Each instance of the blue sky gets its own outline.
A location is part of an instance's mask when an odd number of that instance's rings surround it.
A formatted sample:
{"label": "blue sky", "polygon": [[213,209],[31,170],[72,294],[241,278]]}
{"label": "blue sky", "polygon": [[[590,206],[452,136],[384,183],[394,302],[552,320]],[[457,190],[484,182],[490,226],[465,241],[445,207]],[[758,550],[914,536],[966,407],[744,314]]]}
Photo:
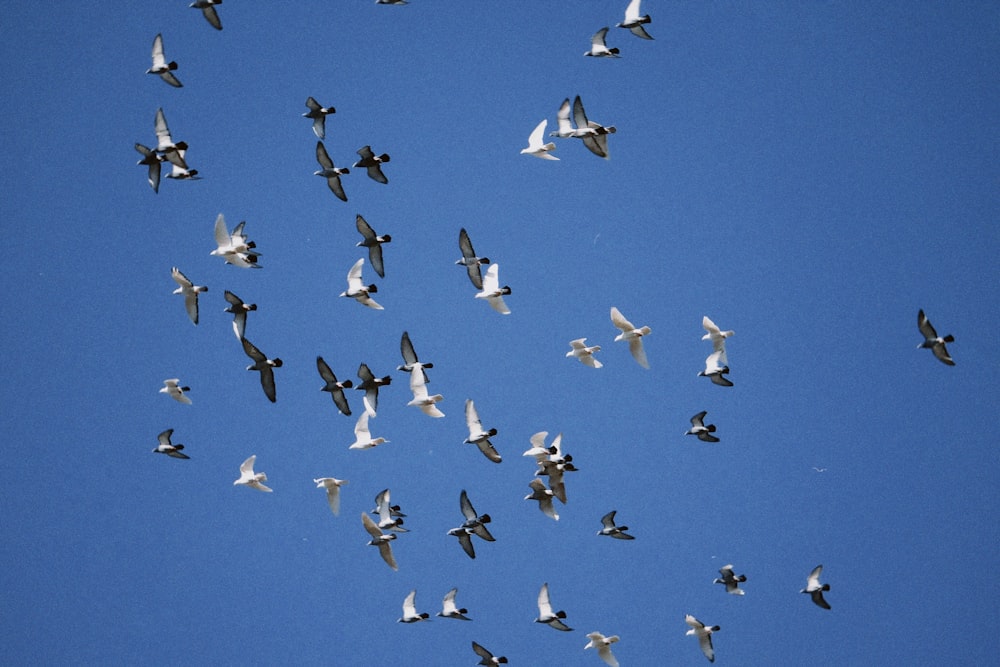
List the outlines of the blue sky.
{"label": "blue sky", "polygon": [[[717,664],[737,664],[987,664],[1000,650],[1000,621],[988,577],[998,542],[996,342],[998,291],[998,7],[993,3],[643,3],[653,42],[618,29],[626,2],[538,3],[529,13],[499,4],[415,0],[402,8],[353,3],[224,3],[220,33],[185,3],[11,6],[0,29],[4,84],[0,221],[8,249],[2,301],[4,483],[0,634],[11,662],[212,663],[475,664],[472,639],[517,664],[601,665],[584,634],[619,634],[614,651],[623,665],[705,664],[684,614],[722,626],[715,638]],[[343,380],[365,361],[377,375],[393,374],[370,428],[391,442],[368,452],[349,451],[355,419],[337,414],[314,367],[319,354]],[[579,94],[591,119],[617,128],[604,161],[573,139],[557,140],[557,163],[518,154],[534,126]],[[534,468],[527,438],[539,430],[560,433],[577,466],[556,523],[524,499]],[[309,95],[338,110],[327,121],[325,145],[337,167],[353,164],[362,145],[391,154],[384,186],[353,169],[340,202],[315,175],[315,138],[302,114]],[[203,180],[149,187],[132,144],[154,144],[153,121],[159,106]],[[357,258],[356,214],[393,239],[385,248],[385,279],[364,268],[384,312],[338,297]],[[278,401],[267,402],[224,313],[226,288],[257,305],[246,338],[286,364],[275,371]],[[392,572],[369,546],[359,516],[387,486],[408,515]],[[483,304],[456,261],[460,227],[512,288],[507,317]],[[409,332],[447,417],[434,421],[413,408],[398,349],[402,331]],[[218,213],[258,242],[262,270],[242,270],[209,255]],[[711,345],[701,340],[702,315],[737,333],[728,342],[732,389],[697,378]],[[461,489],[492,522],[496,543],[477,542],[474,562],[446,532],[461,523]],[[416,587],[418,609],[433,614],[453,586],[474,620],[397,625],[402,599]],[[635,364],[608,318],[611,305],[653,332],[646,340],[650,371]],[[504,461],[495,466],[463,442],[465,399],[472,398]],[[917,347],[921,307],[941,334],[954,333],[952,368]],[[173,265],[209,289],[193,327],[169,276]],[[185,87],[176,90],[144,72],[158,31]],[[542,582],[575,631],[563,634],[532,622]],[[250,453],[268,477],[273,495],[231,485]],[[313,477],[346,477],[340,517],[333,517]],[[691,415],[705,409],[718,428],[716,445],[683,436]],[[637,539],[627,543],[596,536],[601,516],[613,508]],[[832,611],[818,609],[799,590],[820,562]],[[727,562],[748,576],[743,597],[728,596],[712,580]],[[603,346],[597,371],[564,357],[570,339]],[[606,24],[620,60],[584,58],[592,34]],[[167,427],[192,459],[178,461],[149,452]],[[170,376],[192,387],[188,407],[157,393]]]}

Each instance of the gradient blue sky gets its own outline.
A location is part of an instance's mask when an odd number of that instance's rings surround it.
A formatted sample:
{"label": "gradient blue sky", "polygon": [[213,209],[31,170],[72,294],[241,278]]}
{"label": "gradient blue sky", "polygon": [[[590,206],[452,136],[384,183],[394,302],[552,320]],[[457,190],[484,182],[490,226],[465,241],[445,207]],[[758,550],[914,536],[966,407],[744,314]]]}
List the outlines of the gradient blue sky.
{"label": "gradient blue sky", "polygon": [[[519,665],[602,665],[584,645],[591,630],[622,636],[614,651],[623,665],[705,665],[683,615],[717,625],[717,665],[989,664],[1000,650],[1000,621],[990,578],[998,547],[998,249],[999,7],[992,2],[643,2],[653,42],[613,27],[625,14],[622,2],[463,3],[422,0],[387,8],[368,2],[224,3],[220,33],[184,2],[11,4],[2,23],[0,223],[7,246],[2,314],[4,471],[0,636],[11,663],[473,665],[472,639]],[[372,451],[348,451],[355,420],[336,413],[314,368],[318,354],[344,379],[364,361],[379,375],[394,374],[371,430],[392,442]],[[572,139],[558,140],[557,163],[519,155],[536,123],[579,94],[592,120],[617,126],[606,162]],[[538,430],[559,433],[577,464],[558,523],[524,500],[534,463],[520,455]],[[309,95],[338,110],[327,122],[327,149],[337,166],[351,165],[363,144],[392,156],[383,186],[357,171],[343,178],[349,202],[339,202],[315,175],[315,138],[302,114]],[[204,180],[148,187],[132,143],[151,144],[158,106]],[[360,252],[354,218],[360,212],[378,232],[392,234],[379,287],[380,313],[338,297]],[[370,547],[358,516],[386,486],[408,515],[393,573]],[[266,400],[230,327],[223,290],[257,303],[246,336],[268,355],[281,357],[275,405]],[[506,318],[480,302],[456,260],[461,226],[513,290]],[[408,330],[447,416],[434,421],[413,408],[398,352],[401,331]],[[220,211],[258,243],[263,270],[243,271],[211,256],[213,222]],[[696,377],[710,349],[700,325],[703,314],[737,333],[728,344],[733,389]],[[478,542],[475,562],[445,532],[460,523],[460,489],[493,521],[494,545]],[[398,625],[402,600],[415,587],[419,609],[433,613],[452,586],[474,620]],[[613,304],[650,334],[648,372],[634,363],[608,319]],[[495,466],[467,444],[462,405],[472,397],[504,460]],[[189,322],[169,274],[173,265],[208,288],[197,328]],[[920,307],[942,334],[955,334],[952,368],[917,347]],[[185,87],[176,90],[144,72],[158,31]],[[543,581],[575,631],[562,634],[532,622]],[[239,464],[253,453],[274,494],[233,487]],[[797,593],[819,562],[831,587],[827,612]],[[332,516],[312,477],[346,477],[341,516]],[[596,536],[601,515],[613,508],[638,539],[624,543]],[[704,409],[723,440],[713,446],[684,436],[690,416]],[[711,581],[727,562],[748,575],[745,597],[728,596]],[[564,357],[570,339],[603,345],[599,371]],[[592,34],[606,24],[619,60],[584,58]],[[193,458],[180,462],[150,453],[166,427]],[[192,386],[190,407],[157,393],[169,376]]]}

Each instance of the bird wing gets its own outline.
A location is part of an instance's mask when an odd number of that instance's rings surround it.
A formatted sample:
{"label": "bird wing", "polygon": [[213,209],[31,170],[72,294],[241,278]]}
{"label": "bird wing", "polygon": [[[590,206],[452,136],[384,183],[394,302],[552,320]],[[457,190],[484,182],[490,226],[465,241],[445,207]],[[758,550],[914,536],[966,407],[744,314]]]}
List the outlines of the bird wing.
{"label": "bird wing", "polygon": [[316,157],[317,161],[324,169],[329,170],[333,169],[334,167],[333,163],[322,141],[317,141],[316,150]]}
{"label": "bird wing", "polygon": [[939,342],[932,347],[932,351],[935,357],[946,364],[951,365],[955,365],[955,363],[948,352],[944,342]]}
{"label": "bird wing", "polygon": [[374,240],[377,236],[373,229],[359,213],[356,217],[356,227],[359,233],[367,240]]}
{"label": "bird wing", "polygon": [[254,466],[256,455],[250,455],[240,466],[240,470],[242,478],[249,478],[253,477],[254,473]]}
{"label": "bird wing", "polygon": [[481,452],[491,461],[495,463],[499,463],[503,460],[501,456],[494,447],[488,438],[482,438],[475,443]]}
{"label": "bird wing", "polygon": [[260,371],[260,379],[261,385],[266,396],[272,403],[276,402],[276,389],[273,371],[271,365],[265,365]]}
{"label": "bird wing", "polygon": [[606,50],[606,36],[609,29],[607,26],[598,31],[593,35],[591,43],[592,45],[592,50],[602,51]]}
{"label": "bird wing", "polygon": [[414,588],[405,598],[402,605],[404,618],[411,618],[417,616],[415,605],[415,597],[416,591]]}
{"label": "bird wing", "polygon": [[612,510],[601,518],[601,522],[604,527],[608,529],[612,529],[615,528],[615,523],[614,518],[616,514],[616,510]]}
{"label": "bird wing", "polygon": [[242,337],[241,342],[246,355],[256,362],[266,361],[267,357],[256,348],[251,342]]}
{"label": "bird wing", "polygon": [[939,336],[922,309],[920,309],[918,313],[918,327],[919,329],[926,339],[933,340]]}
{"label": "bird wing", "polygon": [[395,559],[389,541],[380,541],[378,544],[380,555],[389,567],[395,571],[399,569]]}
{"label": "bird wing", "polygon": [[615,327],[619,329],[623,332],[628,332],[634,330],[635,326],[623,316],[621,312],[615,307],[611,307],[610,315],[611,320]]}
{"label": "bird wing", "polygon": [[158,140],[158,150],[171,147],[173,143],[167,123],[162,108],[158,108],[155,121],[155,130]]}
{"label": "bird wing", "polygon": [[349,293],[353,293],[356,292],[363,287],[362,280],[362,267],[364,262],[364,258],[360,258],[351,268],[347,276]]}
{"label": "bird wing", "polygon": [[175,429],[168,429],[158,434],[157,438],[159,443],[164,446],[168,447],[172,447],[171,440],[171,436],[174,430]]}
{"label": "bird wing", "polygon": [[341,182],[340,175],[336,174],[327,176],[327,181],[328,187],[335,196],[342,201],[347,201],[347,198]]}
{"label": "bird wing", "polygon": [[482,433],[482,428],[479,416],[472,399],[467,399],[465,405],[465,413],[467,425],[471,438]]}
{"label": "bird wing", "polygon": [[495,263],[490,265],[484,278],[483,279],[483,285],[482,292],[491,293],[499,289],[498,264]]}
{"label": "bird wing", "polygon": [[366,441],[371,439],[368,423],[369,421],[369,414],[367,411],[363,411],[359,416],[358,420],[354,428],[354,431],[357,441]]}
{"label": "bird wing", "polygon": [[469,531],[465,529],[461,529],[456,535],[460,544],[465,552],[470,558],[475,559],[475,552]]}
{"label": "bird wing", "polygon": [[528,148],[532,150],[538,150],[544,147],[544,134],[547,123],[547,119],[542,119],[529,136],[528,143]]}
{"label": "bird wing", "polygon": [[639,18],[641,0],[631,0],[625,11],[625,23],[631,23]]}
{"label": "bird wing", "polygon": [[222,26],[221,21],[214,6],[212,5],[207,5],[202,7],[203,14],[207,21],[217,30],[222,30]]}
{"label": "bird wing", "polygon": [[475,510],[468,497],[467,492],[463,489],[460,494],[460,509],[464,517],[469,521],[473,521],[477,519],[478,515]]}
{"label": "bird wing", "polygon": [[545,618],[553,615],[549,595],[549,591],[547,583],[543,583],[538,595],[537,601],[538,609],[539,607],[540,618]]}
{"label": "bird wing", "polygon": [[646,369],[650,368],[648,362],[641,337],[637,337],[629,339],[629,348],[632,355],[639,365]]}
{"label": "bird wing", "polygon": [[557,120],[558,128],[556,134],[559,136],[570,136],[573,131],[572,123],[570,119],[571,108],[569,99],[566,98],[560,107],[557,113]]}
{"label": "bird wing", "polygon": [[581,98],[580,96],[576,96],[574,100],[572,109],[573,113],[573,118],[578,128],[585,128],[589,127],[589,122],[585,113]]}

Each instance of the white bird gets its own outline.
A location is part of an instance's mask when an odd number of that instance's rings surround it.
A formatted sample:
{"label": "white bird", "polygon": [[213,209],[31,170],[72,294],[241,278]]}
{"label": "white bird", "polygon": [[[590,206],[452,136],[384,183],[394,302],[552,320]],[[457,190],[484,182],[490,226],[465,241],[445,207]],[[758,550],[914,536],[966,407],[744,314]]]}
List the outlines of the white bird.
{"label": "white bird", "polygon": [[455,598],[457,593],[458,588],[452,588],[444,596],[442,604],[442,611],[435,614],[442,617],[468,621],[473,620],[466,616],[468,610],[465,608],[458,608],[455,602]]}
{"label": "white bird", "polygon": [[179,386],[179,379],[174,378],[162,381],[165,386],[159,389],[159,393],[164,393],[178,402],[189,405],[193,403],[190,398],[186,396],[186,392],[190,391],[190,386]]}
{"label": "white bird", "polygon": [[721,352],[715,351],[706,358],[705,363],[705,370],[698,373],[699,377],[707,377],[714,383],[720,386],[727,387],[733,386],[733,383],[724,375],[730,372],[729,367],[721,364]]}
{"label": "white bird", "polygon": [[340,176],[351,172],[348,168],[336,168],[326,149],[322,141],[317,141],[316,150],[316,159],[322,169],[314,172],[314,175],[320,176],[325,178],[329,188],[334,195],[342,201],[346,202],[347,198],[341,182]]}
{"label": "white bird", "polygon": [[157,153],[153,150],[144,145],[137,142],[134,146],[136,151],[140,153],[143,157],[137,163],[137,165],[146,165],[148,168],[147,180],[154,192],[158,194],[158,190],[161,178],[162,162],[166,161],[166,157]]}
{"label": "white bird", "polygon": [[227,227],[224,216],[221,212],[216,219],[214,227],[214,237],[217,248],[211,251],[209,255],[222,257],[226,263],[244,268],[261,268],[257,263],[260,254],[256,249],[256,243],[248,239],[244,231],[246,222],[242,221],[230,232]]}
{"label": "white bird", "polygon": [[831,607],[824,597],[823,592],[830,590],[830,585],[826,583],[821,584],[819,578],[822,572],[823,566],[818,564],[811,572],[807,580],[807,586],[799,592],[809,594],[813,602],[821,608],[829,610]]}
{"label": "white bird", "polygon": [[362,362],[359,367],[357,375],[363,381],[354,388],[365,392],[363,402],[368,413],[371,417],[375,417],[378,405],[378,399],[379,387],[391,384],[392,377],[388,375],[380,378],[376,378],[368,366]]}
{"label": "white bird", "polygon": [[481,645],[474,641],[471,641],[474,652],[482,658],[477,665],[488,667],[495,667],[501,664],[508,664],[508,659],[504,656],[497,657]]}
{"label": "white bird", "polygon": [[575,357],[583,364],[593,368],[600,368],[604,365],[592,355],[601,350],[600,345],[590,346],[585,345],[586,338],[580,338],[568,342],[572,349],[566,353],[565,357]]}
{"label": "white bird", "polygon": [[739,588],[739,584],[747,580],[746,575],[736,575],[731,564],[723,566],[719,571],[722,578],[715,578],[712,583],[719,584],[724,584],[727,593],[735,595],[745,595],[744,589]]}
{"label": "white bird", "polygon": [[414,589],[405,598],[402,606],[403,610],[403,616],[396,622],[411,623],[428,620],[429,614],[425,612],[417,613],[415,605],[415,598],[416,590]]}
{"label": "white bird", "polygon": [[426,415],[436,418],[440,418],[446,416],[435,404],[444,399],[441,394],[429,395],[426,387],[424,375],[421,364],[418,362],[412,365],[413,369],[410,374],[410,388],[413,394],[413,399],[406,404],[409,406],[415,406],[420,408]]}
{"label": "white bird", "polygon": [[276,390],[273,369],[283,365],[283,361],[279,358],[270,359],[249,341],[245,338],[241,338],[241,343],[245,353],[254,363],[245,368],[249,371],[258,371],[260,374],[260,380],[262,388],[266,396],[272,403],[276,402]]}
{"label": "white bird", "polygon": [[541,623],[546,624],[555,629],[562,631],[570,631],[573,630],[562,621],[566,618],[566,612],[561,610],[554,613],[550,602],[548,584],[544,582],[538,594],[537,602],[539,613],[539,617],[535,619],[535,623]]}
{"label": "white bird", "polygon": [[593,648],[597,649],[599,657],[610,667],[619,667],[619,663],[611,651],[610,645],[621,640],[617,635],[605,636],[602,633],[594,631],[586,635],[590,641],[583,649],[588,649]]}
{"label": "white bird", "polygon": [[362,281],[362,267],[364,263],[364,258],[360,258],[352,267],[347,275],[348,289],[338,296],[353,298],[363,305],[376,310],[384,310],[384,308],[370,297],[370,293],[377,293],[377,286],[373,284],[365,286]]}
{"label": "white bird", "polygon": [[380,277],[384,278],[384,270],[382,244],[391,242],[392,238],[387,234],[379,236],[359,213],[356,217],[356,227],[359,233],[363,236],[363,240],[356,244],[357,247],[364,247],[368,248],[369,254],[369,260],[374,270]]}
{"label": "white bird", "polygon": [[247,304],[239,297],[230,291],[225,289],[224,297],[230,306],[223,310],[234,315],[232,326],[234,333],[238,339],[244,339],[248,312],[257,310],[257,304]]}
{"label": "white bird", "polygon": [[612,322],[621,332],[614,340],[615,342],[624,341],[628,341],[630,352],[639,365],[648,370],[649,366],[643,345],[642,338],[649,335],[652,332],[650,326],[645,326],[638,328],[625,318],[619,310],[615,307],[611,307],[610,316]]}
{"label": "white bird", "polygon": [[340,508],[340,487],[348,483],[348,480],[343,480],[331,477],[326,477],[322,478],[314,478],[313,480],[317,487],[325,489],[329,507],[335,516],[339,516]]}
{"label": "white bird", "polygon": [[653,39],[645,30],[642,25],[651,22],[649,14],[640,16],[640,6],[641,0],[631,0],[625,11],[625,18],[623,22],[615,25],[629,30],[638,37],[649,40]]}
{"label": "white bird", "polygon": [[585,56],[619,58],[619,48],[608,48],[606,45],[606,37],[609,27],[604,27],[595,33],[592,38],[590,50],[584,53]]}
{"label": "white bird", "polygon": [[387,487],[377,494],[375,500],[376,506],[372,512],[378,516],[379,520],[377,524],[380,530],[388,530],[394,532],[410,532],[403,525],[403,519],[404,515],[399,511],[399,505],[391,505],[391,491]]}
{"label": "white bird", "polygon": [[549,160],[560,160],[549,152],[554,151],[556,147],[554,142],[543,143],[544,132],[547,125],[547,119],[543,119],[536,127],[529,136],[528,142],[528,146],[519,152],[539,158]]}
{"label": "white bird", "polygon": [[495,436],[498,432],[496,428],[492,428],[488,430],[483,430],[479,416],[472,399],[467,399],[465,405],[465,411],[466,421],[469,432],[468,438],[464,440],[464,444],[475,444],[483,454],[491,461],[495,463],[500,463],[502,458],[489,440],[490,437]]}
{"label": "white bird", "polygon": [[711,637],[712,633],[720,630],[720,626],[707,626],[688,613],[685,618],[686,623],[692,628],[686,632],[686,635],[692,635],[698,638],[701,650],[705,656],[710,662],[714,662],[714,651]]}
{"label": "white bird", "polygon": [[628,526],[619,526],[615,525],[615,520],[616,510],[612,510],[601,518],[602,528],[597,534],[603,536],[609,536],[617,539],[626,540],[634,540],[634,536],[627,534]]}
{"label": "white bird", "polygon": [[155,132],[157,136],[157,143],[156,152],[161,154],[176,167],[186,170],[187,166],[184,156],[184,152],[189,148],[186,142],[174,142],[167,124],[162,107],[158,108],[155,120]]}
{"label": "white bird", "polygon": [[486,276],[483,279],[483,286],[481,291],[474,296],[477,298],[486,299],[491,307],[498,312],[505,315],[511,312],[503,300],[503,296],[511,294],[511,290],[509,286],[499,287],[498,270],[498,264],[494,263],[489,266]]}
{"label": "white bird", "polygon": [[479,290],[483,289],[482,275],[480,265],[485,264],[490,264],[489,258],[484,257],[480,257],[476,255],[466,230],[462,227],[459,234],[459,245],[463,256],[454,264],[465,266],[470,280],[475,287]]}
{"label": "white bird", "polygon": [[384,534],[366,513],[362,511],[361,516],[365,530],[374,538],[366,544],[378,547],[381,557],[391,569],[398,572],[398,567],[391,548],[390,542],[396,539],[397,535],[393,533]]}
{"label": "white bird", "polygon": [[372,438],[370,433],[368,424],[369,420],[369,413],[366,411],[362,411],[354,428],[355,438],[355,442],[350,445],[349,449],[366,449],[373,448],[381,444],[388,443],[389,441],[381,437]]}
{"label": "white bird", "polygon": [[153,452],[165,454],[173,458],[182,459],[188,459],[191,458],[180,451],[184,449],[184,444],[177,444],[175,445],[171,443],[171,435],[175,429],[167,429],[159,434],[157,437],[159,443]]}
{"label": "white bird", "polygon": [[265,492],[272,492],[272,489],[261,483],[268,480],[266,474],[262,472],[258,473],[254,473],[254,466],[256,455],[252,455],[240,465],[240,477],[234,481],[233,485],[244,485]]}
{"label": "white bird", "polygon": [[317,102],[312,96],[309,96],[305,103],[309,110],[302,116],[313,120],[312,128],[316,136],[321,140],[325,138],[325,117],[336,112],[335,107],[324,107]]}
{"label": "white bird", "polygon": [[369,177],[378,182],[383,184],[387,184],[388,180],[381,169],[381,164],[390,162],[390,156],[384,153],[380,155],[376,156],[368,144],[357,151],[357,154],[362,158],[352,166],[357,167],[362,167],[366,169]]}
{"label": "white bird", "polygon": [[214,5],[222,4],[222,0],[196,0],[189,5],[190,8],[201,9],[206,20],[217,30],[222,30],[222,24]]}
{"label": "white bird", "polygon": [[931,349],[935,357],[947,365],[955,365],[955,363],[949,354],[945,344],[954,342],[954,337],[950,334],[940,338],[921,308],[918,313],[918,327],[925,339],[917,348]]}
{"label": "white bird", "polygon": [[200,293],[208,291],[208,287],[196,285],[189,279],[177,268],[173,266],[172,271],[172,278],[180,286],[172,293],[181,295],[184,297],[186,312],[193,323],[197,326],[199,319],[198,296]]}
{"label": "white bird", "polygon": [[174,87],[182,87],[182,84],[172,72],[178,68],[178,64],[174,61],[167,63],[164,54],[162,36],[161,34],[157,34],[154,39],[152,47],[152,67],[145,72],[148,74],[154,74],[160,76],[165,82]]}
{"label": "white bird", "polygon": [[573,457],[569,455],[563,455],[561,449],[562,433],[556,435],[550,446],[545,446],[544,441],[548,433],[543,431],[535,434],[531,437],[532,448],[525,452],[524,456],[534,456],[538,465],[535,475],[549,477],[549,488],[553,496],[565,504],[567,500],[565,485],[563,479],[563,473],[578,470],[572,463]]}
{"label": "white bird", "polygon": [[540,510],[547,516],[557,521],[560,519],[553,503],[554,493],[551,489],[547,488],[541,479],[535,478],[528,484],[532,489],[532,493],[525,496],[524,500],[534,500],[538,501]]}
{"label": "white bird", "polygon": [[704,442],[719,442],[719,438],[713,435],[717,427],[713,424],[705,425],[703,421],[708,411],[703,411],[691,417],[690,421],[692,428],[686,431],[685,435],[694,435],[700,440]]}
{"label": "white bird", "polygon": [[719,358],[721,363],[724,365],[728,363],[725,345],[726,338],[732,336],[735,332],[731,330],[723,331],[710,319],[704,315],[702,325],[707,332],[702,338],[702,340],[709,340],[712,342],[714,351],[721,353]]}
{"label": "white bird", "polygon": [[353,382],[349,379],[342,381],[338,381],[335,375],[321,356],[317,356],[316,361],[318,371],[325,384],[320,390],[329,392],[335,405],[341,413],[348,416],[352,414],[347,402],[344,390],[353,386]]}

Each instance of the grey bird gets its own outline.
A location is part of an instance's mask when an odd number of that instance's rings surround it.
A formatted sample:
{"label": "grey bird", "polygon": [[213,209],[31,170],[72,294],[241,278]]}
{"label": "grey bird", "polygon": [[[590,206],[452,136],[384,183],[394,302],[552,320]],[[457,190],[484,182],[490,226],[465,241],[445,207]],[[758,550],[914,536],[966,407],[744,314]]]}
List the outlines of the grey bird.
{"label": "grey bird", "polygon": [[161,178],[162,162],[166,160],[166,157],[157,153],[148,147],[139,143],[135,143],[135,150],[143,156],[137,163],[137,165],[145,165],[149,168],[147,177],[149,184],[156,194],[157,194]]}
{"label": "grey bird", "polygon": [[419,365],[423,375],[425,384],[430,382],[424,369],[433,368],[433,363],[427,362],[428,363],[420,362],[416,354],[410,338],[407,331],[403,331],[400,344],[401,353],[404,363],[396,368],[407,373],[412,372],[414,368]]}
{"label": "grey bird", "polygon": [[643,25],[651,22],[650,15],[640,15],[640,8],[641,0],[631,0],[625,11],[625,20],[615,26],[627,29],[638,37],[648,40],[654,39],[644,30]]}
{"label": "grey bird", "polygon": [[473,285],[479,290],[483,290],[483,282],[481,269],[481,265],[490,264],[490,259],[486,257],[480,257],[476,255],[466,230],[462,227],[459,234],[459,246],[462,253],[462,258],[456,261],[455,263],[466,267],[469,278]]}
{"label": "grey bird", "polygon": [[435,614],[442,617],[468,621],[473,620],[466,615],[468,611],[466,608],[458,608],[455,602],[455,598],[457,593],[458,588],[453,588],[444,595],[442,606],[442,611]]}
{"label": "grey bird", "polygon": [[467,398],[465,405],[465,413],[469,436],[464,441],[465,444],[475,444],[487,459],[495,463],[500,463],[502,459],[500,455],[489,440],[489,438],[497,434],[497,428],[492,428],[488,430],[483,430],[480,418],[472,400]]}
{"label": "grey bird", "polygon": [[477,665],[489,667],[494,667],[501,664],[508,664],[508,659],[504,656],[497,657],[481,645],[472,640],[471,644],[474,651],[481,659]]}
{"label": "grey bird", "polygon": [[448,531],[448,534],[457,537],[463,549],[470,558],[476,558],[471,536],[475,535],[486,541],[492,542],[496,541],[485,524],[492,522],[489,514],[478,515],[468,497],[467,492],[463,489],[460,495],[460,509],[465,519],[462,526]]}
{"label": "grey bird", "polygon": [[156,448],[152,450],[155,453],[165,454],[173,458],[182,459],[189,459],[190,457],[180,451],[184,449],[184,444],[171,444],[171,435],[175,429],[167,429],[159,434],[157,437],[159,443]]}
{"label": "grey bird", "polygon": [[201,9],[206,20],[217,30],[222,30],[222,23],[214,6],[221,4],[223,0],[196,0],[188,6],[191,8]]}
{"label": "grey bird", "polygon": [[317,141],[316,150],[316,159],[322,169],[314,172],[314,175],[320,176],[326,179],[328,186],[332,193],[342,201],[346,202],[347,198],[341,182],[340,176],[351,172],[348,168],[336,168],[328,154],[322,141]]}
{"label": "grey bird", "polygon": [[241,342],[246,355],[252,359],[254,363],[246,367],[246,371],[259,371],[261,386],[266,396],[272,403],[276,402],[276,392],[273,368],[280,367],[284,364],[280,358],[270,359],[249,341],[245,338],[241,338]]}
{"label": "grey bird", "polygon": [[634,540],[634,536],[627,534],[628,526],[617,526],[615,523],[616,510],[612,510],[601,518],[602,528],[597,534],[603,536],[609,536],[617,539],[626,540]]}
{"label": "grey bird", "polygon": [[193,324],[197,325],[199,320],[198,294],[208,291],[208,287],[204,286],[196,285],[181,272],[177,267],[172,267],[172,278],[180,286],[172,292],[183,296],[185,301],[185,308],[188,315]]}
{"label": "grey bird", "polygon": [[357,153],[362,158],[352,166],[357,167],[361,167],[366,169],[369,177],[378,182],[383,184],[387,184],[388,180],[381,169],[381,164],[390,162],[390,156],[384,153],[376,156],[368,144],[357,151]]}
{"label": "grey bird", "polygon": [[370,416],[375,416],[377,412],[379,387],[391,384],[392,377],[388,375],[380,378],[376,378],[370,369],[365,363],[361,363],[357,373],[362,382],[355,387],[356,390],[361,390],[365,392],[363,401]]}
{"label": "grey bird", "polygon": [[543,623],[557,630],[564,631],[571,631],[572,629],[563,622],[567,617],[566,612],[562,610],[554,613],[550,601],[548,584],[544,582],[538,594],[537,603],[539,610],[539,617],[535,619],[535,623]]}
{"label": "grey bird", "polygon": [[320,139],[325,139],[325,117],[336,112],[335,107],[324,107],[317,102],[311,95],[306,100],[305,104],[310,110],[302,115],[302,116],[313,120],[312,128],[316,136]]}
{"label": "grey bird", "polygon": [[375,499],[376,507],[372,513],[376,514],[379,518],[377,525],[381,530],[388,530],[394,532],[409,532],[407,528],[403,528],[403,519],[398,512],[394,513],[391,503],[391,491],[387,488],[377,494]]}
{"label": "grey bird", "polygon": [[395,533],[382,534],[382,532],[367,513],[362,512],[361,516],[364,527],[372,538],[367,544],[378,547],[381,557],[391,569],[398,572],[398,566],[392,551],[390,542],[398,537]]}
{"label": "grey bird", "polygon": [[822,572],[823,566],[818,564],[811,572],[807,580],[807,586],[799,593],[809,594],[813,602],[821,608],[829,610],[831,607],[824,597],[823,593],[830,590],[830,585],[826,583],[820,583],[819,578]]}
{"label": "grey bird", "polygon": [[317,356],[316,363],[318,371],[325,384],[320,390],[329,392],[335,405],[340,413],[349,416],[352,414],[348,404],[344,390],[352,387],[353,383],[350,379],[339,381],[328,365],[321,356]]}
{"label": "grey bird", "polygon": [[925,348],[931,349],[935,357],[947,365],[955,365],[955,363],[949,354],[945,344],[954,342],[954,337],[950,334],[940,338],[921,308],[918,313],[918,328],[925,339],[918,347],[918,349]]}
{"label": "grey bird", "polygon": [[554,494],[552,490],[547,488],[541,479],[535,478],[529,484],[533,492],[525,496],[524,500],[533,500],[538,501],[540,510],[547,516],[557,521],[559,520],[559,516],[555,509],[553,502]]}
{"label": "grey bird", "polygon": [[720,629],[719,625],[711,626],[707,626],[688,613],[685,618],[686,623],[692,628],[686,632],[686,635],[692,635],[698,638],[701,650],[705,656],[710,662],[714,662],[714,650],[711,635]]}
{"label": "grey bird", "polygon": [[380,277],[384,278],[384,273],[383,254],[381,244],[391,242],[392,239],[390,235],[377,235],[373,229],[359,213],[356,217],[356,227],[359,233],[363,236],[363,240],[356,244],[357,247],[364,247],[368,248],[369,256],[369,262],[374,270]]}
{"label": "grey bird", "polygon": [[224,294],[225,299],[231,305],[223,311],[233,314],[234,317],[232,326],[235,334],[238,339],[244,339],[248,312],[257,310],[257,304],[247,304],[239,297],[230,291],[225,289]]}
{"label": "grey bird", "polygon": [[148,74],[154,74],[160,76],[162,80],[174,87],[182,87],[182,84],[172,72],[178,68],[178,64],[174,61],[167,62],[164,55],[162,34],[157,34],[154,39],[152,47],[152,67],[145,72]]}
{"label": "grey bird", "polygon": [[715,424],[704,425],[704,419],[708,411],[702,411],[690,418],[692,428],[685,432],[685,435],[694,435],[700,440],[704,442],[719,442],[719,438],[713,435],[716,430]]}
{"label": "grey bird", "polygon": [[715,578],[712,583],[725,585],[727,593],[735,595],[744,595],[744,590],[739,588],[739,584],[748,580],[744,574],[736,575],[731,564],[723,566],[719,571],[722,578]]}

